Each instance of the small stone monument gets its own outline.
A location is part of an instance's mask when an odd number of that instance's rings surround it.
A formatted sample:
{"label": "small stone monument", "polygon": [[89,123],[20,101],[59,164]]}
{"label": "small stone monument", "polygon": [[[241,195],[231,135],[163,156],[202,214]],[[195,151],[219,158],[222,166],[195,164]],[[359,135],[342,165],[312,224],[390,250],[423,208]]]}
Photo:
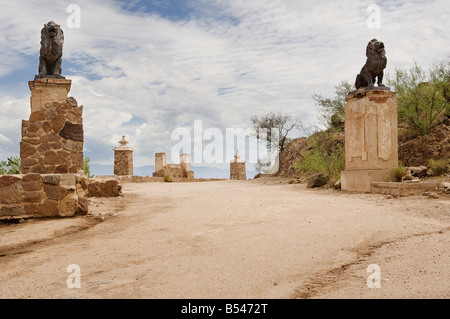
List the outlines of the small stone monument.
{"label": "small stone monument", "polygon": [[241,159],[239,154],[240,153],[236,152],[234,160],[230,163],[230,179],[233,180],[246,180],[246,172],[245,161]]}
{"label": "small stone monument", "polygon": [[86,197],[88,190],[88,180],[83,171],[83,146],[84,142],[82,108],[73,97],[68,97],[71,81],[61,76],[61,65],[63,38],[63,33],[59,26],[52,21],[45,25],[41,32],[41,47],[39,63],[39,73],[34,80],[29,82],[29,87],[31,91],[31,113],[29,119],[22,121],[22,138],[20,144],[20,174],[12,176],[0,176],[0,219],[14,219],[44,217],[71,217],[77,214],[86,214],[88,210],[88,201]]}
{"label": "small stone monument", "polygon": [[[345,169],[341,174],[341,188],[348,191],[365,192],[371,192],[371,182],[382,182],[388,179],[393,168],[398,167],[398,142],[397,99],[396,94],[382,84],[383,71],[386,66],[385,48],[383,43],[374,39],[367,46],[366,53],[368,58],[366,64],[357,78],[355,85],[357,90],[350,93],[346,98],[345,113]],[[373,86],[375,81],[378,76],[378,87]]]}
{"label": "small stone monument", "polygon": [[125,136],[123,136],[121,141],[119,141],[120,147],[114,148],[114,175],[127,176],[133,176],[133,148],[126,145],[130,142],[126,141]]}

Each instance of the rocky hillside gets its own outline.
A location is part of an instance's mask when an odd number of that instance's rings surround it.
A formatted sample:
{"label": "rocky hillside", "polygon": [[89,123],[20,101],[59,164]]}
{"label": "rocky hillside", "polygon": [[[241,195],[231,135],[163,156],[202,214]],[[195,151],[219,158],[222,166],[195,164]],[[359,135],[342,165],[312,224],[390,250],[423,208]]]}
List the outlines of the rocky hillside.
{"label": "rocky hillside", "polygon": [[[430,159],[443,158],[450,158],[450,119],[447,119],[444,123],[438,126],[427,136],[420,136],[404,141],[399,141],[399,161],[405,166],[427,166]],[[294,140],[286,146],[285,150],[280,156],[280,168],[277,175],[290,178],[299,177],[303,175],[293,169],[292,164],[297,161],[301,160],[300,152],[312,149],[307,138],[303,137]],[[336,138],[344,140],[344,134],[339,134]]]}
{"label": "rocky hillside", "polygon": [[447,119],[444,123],[434,128],[428,136],[419,136],[399,143],[399,161],[406,166],[418,166],[423,165],[427,166],[430,159],[435,159],[439,158],[442,159],[446,158],[450,159],[450,119]]}

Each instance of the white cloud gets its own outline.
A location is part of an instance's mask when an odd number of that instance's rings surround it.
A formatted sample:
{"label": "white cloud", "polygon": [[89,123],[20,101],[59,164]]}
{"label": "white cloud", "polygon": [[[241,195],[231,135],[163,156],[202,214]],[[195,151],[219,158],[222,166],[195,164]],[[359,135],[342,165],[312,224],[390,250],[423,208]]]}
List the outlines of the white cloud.
{"label": "white cloud", "polygon": [[[0,13],[0,77],[9,78],[30,56],[34,58],[32,73],[37,67],[40,30],[45,22],[53,20],[62,25],[65,37],[63,73],[73,80],[71,93],[84,107],[84,121],[87,148],[91,162],[104,162],[112,156],[112,149],[121,135],[128,134],[139,163],[152,163],[155,152],[169,152],[174,143],[170,139],[172,130],[180,126],[191,127],[195,119],[201,119],[205,128],[249,127],[249,116],[279,111],[288,113],[306,122],[314,121],[318,113],[310,96],[315,93],[334,95],[334,86],[342,80],[353,81],[365,61],[365,45],[375,36],[386,43],[389,72],[394,66],[408,67],[415,61],[426,67],[432,60],[446,58],[450,54],[449,7],[445,1],[381,1],[381,29],[368,29],[366,22],[368,15],[366,9],[370,1],[334,1],[260,0],[247,1],[233,0],[224,1],[198,0],[189,4],[197,10],[193,16],[181,21],[171,21],[149,13],[135,13],[123,10],[117,1],[76,1],[81,9],[81,29],[69,29],[65,24],[67,3],[45,0],[38,3],[18,0],[4,4]],[[18,134],[14,133],[10,122],[19,121],[15,116],[27,117],[25,113],[12,115],[2,112],[1,126],[0,133],[16,143]],[[148,123],[124,126],[134,116],[144,119]],[[21,98],[1,96],[2,105]],[[104,143],[105,151],[98,149]]]}

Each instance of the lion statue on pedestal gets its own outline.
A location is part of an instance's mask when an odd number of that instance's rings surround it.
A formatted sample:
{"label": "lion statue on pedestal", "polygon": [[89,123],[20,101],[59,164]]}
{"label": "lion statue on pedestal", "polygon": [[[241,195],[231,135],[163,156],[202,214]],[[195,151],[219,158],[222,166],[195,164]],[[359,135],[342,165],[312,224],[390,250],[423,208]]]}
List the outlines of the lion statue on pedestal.
{"label": "lion statue on pedestal", "polygon": [[384,74],[384,70],[387,65],[387,61],[384,43],[376,39],[372,39],[367,45],[366,52],[367,60],[360,73],[358,74],[355,82],[355,86],[357,90],[361,88],[373,89],[376,79],[378,79],[377,83],[379,88],[384,89],[390,89],[382,84]]}
{"label": "lion statue on pedestal", "polygon": [[63,32],[59,25],[52,21],[51,21],[44,25],[44,27],[41,31],[41,46],[40,50],[39,67],[39,78],[46,77],[65,78],[61,76],[62,66],[61,68],[62,59],[64,36]]}

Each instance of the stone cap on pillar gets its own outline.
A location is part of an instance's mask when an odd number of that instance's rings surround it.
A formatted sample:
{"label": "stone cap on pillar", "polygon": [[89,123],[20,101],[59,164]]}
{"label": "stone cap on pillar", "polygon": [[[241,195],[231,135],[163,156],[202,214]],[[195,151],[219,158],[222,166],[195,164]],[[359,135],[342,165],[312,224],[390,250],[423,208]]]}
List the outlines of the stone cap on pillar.
{"label": "stone cap on pillar", "polygon": [[241,159],[238,150],[235,155],[234,160],[233,159],[232,163],[245,163],[245,160]]}
{"label": "stone cap on pillar", "polygon": [[133,151],[133,148],[128,146],[127,146],[129,142],[125,140],[125,135],[123,135],[121,140],[119,141],[120,147],[117,147],[112,150],[117,151]]}

